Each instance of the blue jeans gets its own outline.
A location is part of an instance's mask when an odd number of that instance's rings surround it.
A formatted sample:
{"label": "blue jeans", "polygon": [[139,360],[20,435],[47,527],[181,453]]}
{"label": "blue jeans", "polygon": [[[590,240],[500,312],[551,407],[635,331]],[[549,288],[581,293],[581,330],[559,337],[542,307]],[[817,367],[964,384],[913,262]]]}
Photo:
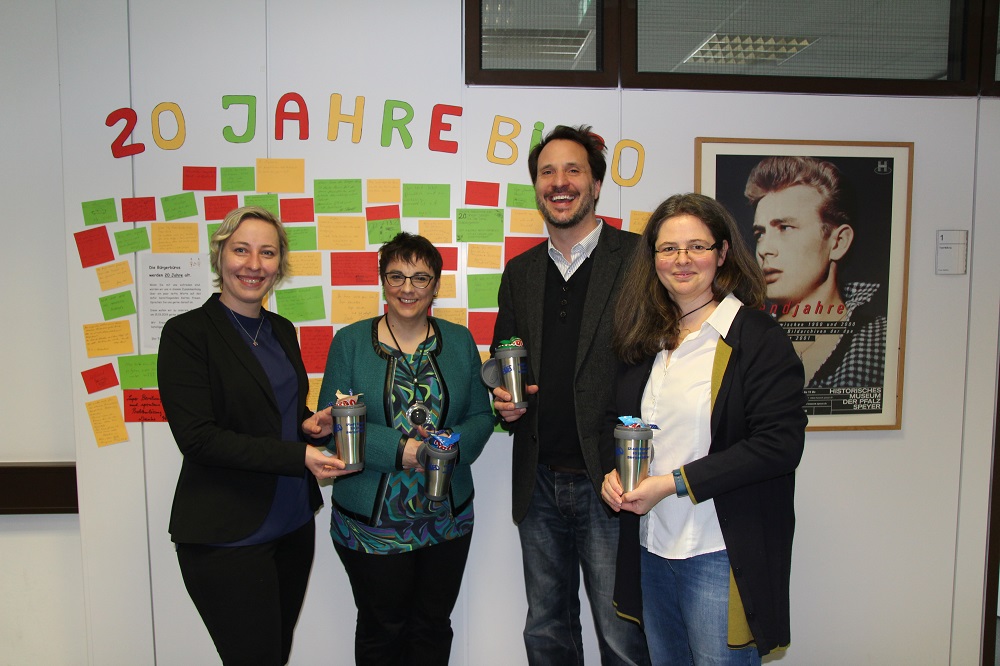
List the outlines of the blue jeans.
{"label": "blue jeans", "polygon": [[580,618],[580,567],[595,624],[602,664],[645,665],[650,663],[643,634],[639,626],[616,615],[612,602],[619,526],[616,519],[608,516],[588,476],[550,471],[546,466],[539,466],[530,508],[525,518],[519,525],[528,608],[524,638],[529,663],[538,666],[584,664],[584,657]]}
{"label": "blue jeans", "polygon": [[684,559],[665,559],[641,548],[641,576],[644,624],[650,654],[656,666],[759,666],[762,660],[753,646],[733,651],[727,647],[730,564],[725,550]]}

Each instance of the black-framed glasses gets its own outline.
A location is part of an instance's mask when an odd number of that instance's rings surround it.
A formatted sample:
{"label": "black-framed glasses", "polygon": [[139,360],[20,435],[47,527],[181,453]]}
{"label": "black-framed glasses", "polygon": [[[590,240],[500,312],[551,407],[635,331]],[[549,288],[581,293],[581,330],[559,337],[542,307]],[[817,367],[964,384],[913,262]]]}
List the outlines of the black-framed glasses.
{"label": "black-framed glasses", "polygon": [[707,245],[699,243],[695,243],[686,248],[668,245],[658,250],[654,250],[654,253],[666,258],[673,258],[677,256],[679,252],[684,252],[690,257],[697,257],[702,256],[713,250],[718,249],[722,243],[717,242],[711,245]]}
{"label": "black-framed glasses", "polygon": [[406,275],[400,272],[390,272],[383,275],[385,282],[392,287],[402,287],[408,278],[412,286],[418,289],[424,289],[428,287],[434,279],[433,276],[423,273],[419,273],[412,275]]}

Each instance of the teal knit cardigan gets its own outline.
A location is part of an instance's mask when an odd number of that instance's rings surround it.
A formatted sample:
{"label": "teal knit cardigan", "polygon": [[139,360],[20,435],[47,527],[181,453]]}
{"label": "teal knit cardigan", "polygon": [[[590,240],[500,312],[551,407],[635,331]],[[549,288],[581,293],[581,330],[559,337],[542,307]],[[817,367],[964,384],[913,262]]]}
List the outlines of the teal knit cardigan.
{"label": "teal knit cardigan", "polygon": [[[339,478],[333,483],[333,500],[337,508],[372,525],[377,522],[382,506],[389,473],[400,470],[401,442],[402,433],[391,426],[391,417],[386,408],[386,385],[394,375],[397,360],[384,352],[378,342],[377,328],[379,317],[352,324],[336,332],[329,353],[318,402],[320,409],[336,399],[336,391],[362,393],[367,409],[367,417],[364,471]],[[430,356],[439,369],[442,381],[444,422],[437,425],[441,429],[448,428],[460,434],[458,462],[451,483],[452,507],[463,507],[473,496],[472,464],[479,456],[493,431],[494,420],[487,388],[481,383],[479,371],[481,360],[475,343],[468,329],[445,320],[429,318],[438,345]]]}

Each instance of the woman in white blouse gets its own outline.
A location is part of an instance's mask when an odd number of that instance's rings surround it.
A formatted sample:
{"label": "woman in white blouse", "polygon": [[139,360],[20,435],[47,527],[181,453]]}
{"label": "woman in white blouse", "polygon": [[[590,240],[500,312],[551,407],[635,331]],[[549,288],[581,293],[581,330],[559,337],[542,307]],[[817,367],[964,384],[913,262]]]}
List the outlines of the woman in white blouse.
{"label": "woman in white blouse", "polygon": [[783,329],[762,311],[766,287],[764,277],[727,210],[712,199],[696,193],[671,196],[652,214],[623,285],[617,309],[613,347],[621,363],[602,441],[610,455],[616,416],[633,415],[655,425],[650,476],[624,495],[617,471],[608,472],[601,491],[607,504],[622,517],[615,601],[619,615],[643,623],[654,664],[760,664],[761,656],[790,643],[788,590],[794,520],[794,472],[802,453],[806,423],[803,367]]}

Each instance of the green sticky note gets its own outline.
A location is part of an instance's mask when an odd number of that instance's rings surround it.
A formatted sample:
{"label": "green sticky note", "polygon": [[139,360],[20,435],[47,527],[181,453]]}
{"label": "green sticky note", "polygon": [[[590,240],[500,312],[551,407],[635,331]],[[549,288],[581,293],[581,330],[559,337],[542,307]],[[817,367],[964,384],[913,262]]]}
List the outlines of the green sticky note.
{"label": "green sticky note", "polygon": [[87,226],[112,222],[117,222],[118,218],[115,200],[112,198],[106,199],[82,202],[82,208],[85,225]]}
{"label": "green sticky note", "polygon": [[165,221],[169,221],[196,216],[198,213],[197,205],[194,192],[185,192],[180,194],[163,197],[160,199],[164,214]]}
{"label": "green sticky note", "polygon": [[504,210],[497,208],[489,208],[477,209],[461,208],[456,210],[456,240],[460,242],[504,242]]}
{"label": "green sticky note", "polygon": [[126,356],[118,357],[118,365],[121,389],[158,388],[157,371],[157,353]]}
{"label": "green sticky note", "polygon": [[278,313],[293,322],[299,322],[321,320],[326,319],[323,291],[321,286],[281,289],[275,291]]}
{"label": "green sticky note", "polygon": [[520,208],[535,209],[537,206],[534,186],[529,185],[513,184],[508,184],[507,188],[506,207],[515,208]]}
{"label": "green sticky note", "polygon": [[114,233],[118,255],[122,255],[150,249],[151,248],[148,231],[147,227],[138,227],[138,228],[115,232]]}
{"label": "green sticky note", "polygon": [[501,278],[501,273],[490,273],[488,274],[467,275],[468,299],[468,309],[498,308],[498,294]]}
{"label": "green sticky note", "polygon": [[244,196],[244,205],[249,206],[259,206],[271,212],[276,216],[280,216],[279,198],[277,194],[249,194]]}
{"label": "green sticky note", "polygon": [[131,290],[103,296],[99,298],[100,305],[105,321],[125,316],[131,315],[136,313],[136,309]]}
{"label": "green sticky note", "polygon": [[407,217],[444,218],[450,217],[450,184],[402,184],[402,216]]}
{"label": "green sticky note", "polygon": [[368,244],[382,244],[390,240],[401,231],[401,222],[399,218],[394,218],[390,219],[367,221],[368,237]]}
{"label": "green sticky note", "polygon": [[211,239],[216,230],[221,226],[221,222],[216,223],[208,223],[206,230],[208,243],[205,246],[210,248]]}
{"label": "green sticky note", "polygon": [[226,192],[255,191],[255,167],[220,167],[221,185],[221,191]]}
{"label": "green sticky note", "polygon": [[285,229],[289,244],[290,251],[300,251],[317,250],[317,230],[315,226],[286,225]]}
{"label": "green sticky note", "polygon": [[314,183],[314,209],[316,213],[361,213],[363,204],[362,189],[362,179],[316,179]]}

